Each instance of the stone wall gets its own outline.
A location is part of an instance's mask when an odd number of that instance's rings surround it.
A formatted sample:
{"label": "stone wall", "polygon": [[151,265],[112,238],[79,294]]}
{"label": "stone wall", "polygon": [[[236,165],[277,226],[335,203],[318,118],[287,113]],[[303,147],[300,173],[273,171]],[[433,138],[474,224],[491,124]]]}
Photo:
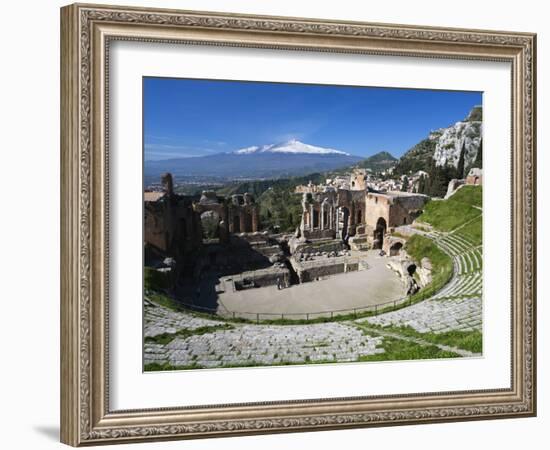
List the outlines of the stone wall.
{"label": "stone wall", "polygon": [[290,286],[290,271],[285,267],[272,267],[253,271],[247,271],[240,274],[225,277],[221,279],[224,289],[242,290],[248,288],[252,289],[258,287],[273,286],[279,285],[284,288]]}
{"label": "stone wall", "polygon": [[173,182],[170,174],[162,175],[163,192],[144,192],[144,237],[145,245],[152,247],[158,252],[166,256],[177,256],[186,251],[200,247],[203,241],[203,232],[201,222],[201,214],[212,211],[219,219],[219,240],[223,243],[229,243],[229,233],[244,232],[251,233],[259,231],[259,208],[251,194],[233,195],[229,201],[212,191],[204,191],[200,198],[175,194],[173,190]]}
{"label": "stone wall", "polygon": [[201,196],[200,200],[193,205],[195,211],[200,214],[210,211],[216,212],[220,219],[220,236],[228,237],[230,233],[241,233],[258,232],[260,226],[259,211],[259,207],[250,194],[245,194],[233,195],[230,200],[217,196],[215,192],[209,191],[204,191]]}
{"label": "stone wall", "polygon": [[346,249],[344,244],[341,240],[329,239],[331,240],[322,241],[311,243],[306,243],[302,242],[295,245],[291,248],[291,254],[306,254],[310,255],[314,254],[336,252],[340,252]]}
{"label": "stone wall", "polygon": [[372,193],[366,193],[365,204],[366,212],[365,223],[373,229],[375,229],[379,218],[383,218],[388,225],[390,219],[390,215],[389,213],[391,205],[391,198],[385,194],[379,193]]}
{"label": "stone wall", "polygon": [[336,237],[335,232],[333,229],[328,229],[324,230],[318,229],[314,229],[316,230],[304,230],[303,233],[304,238],[308,240],[334,239]]}
{"label": "stone wall", "polygon": [[418,194],[416,195],[399,196],[393,199],[393,205],[390,207],[388,227],[394,227],[402,225],[410,225],[422,212],[425,204],[429,201],[429,197]]}
{"label": "stone wall", "polygon": [[299,261],[293,256],[290,260],[292,266],[298,276],[300,283],[314,281],[322,278],[347,272],[356,271],[359,269],[359,264],[357,259],[353,259],[346,257],[336,257],[323,259],[319,258],[312,261]]}
{"label": "stone wall", "polygon": [[165,195],[154,201],[144,201],[144,237],[145,245],[150,247],[161,255],[177,257],[184,253],[198,248],[202,243],[202,230],[200,222],[200,215],[194,212],[191,197],[170,195]]}
{"label": "stone wall", "polygon": [[449,182],[446,194],[444,198],[445,199],[447,199],[451,197],[465,182],[465,180],[457,179],[453,179]]}
{"label": "stone wall", "polygon": [[388,228],[412,223],[421,213],[425,205],[429,201],[429,197],[421,194],[393,193],[369,193],[366,194],[366,224],[375,229],[380,218],[384,219]]}

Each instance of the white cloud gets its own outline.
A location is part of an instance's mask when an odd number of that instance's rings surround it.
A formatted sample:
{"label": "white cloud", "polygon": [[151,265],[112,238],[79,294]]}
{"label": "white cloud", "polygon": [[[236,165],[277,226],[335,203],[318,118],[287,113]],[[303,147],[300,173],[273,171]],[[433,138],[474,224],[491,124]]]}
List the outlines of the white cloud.
{"label": "white cloud", "polygon": [[210,154],[219,153],[219,150],[215,150],[210,148],[190,146],[188,145],[177,145],[153,143],[146,143],[144,146],[145,160],[155,160],[175,158],[180,158],[202,156]]}

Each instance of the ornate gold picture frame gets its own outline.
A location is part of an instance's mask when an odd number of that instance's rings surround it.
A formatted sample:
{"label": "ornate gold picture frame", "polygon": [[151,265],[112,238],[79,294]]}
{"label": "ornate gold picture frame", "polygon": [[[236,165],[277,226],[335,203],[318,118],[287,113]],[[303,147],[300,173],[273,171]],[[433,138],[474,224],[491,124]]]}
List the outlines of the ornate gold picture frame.
{"label": "ornate gold picture frame", "polygon": [[[536,157],[536,118],[535,114],[536,64],[536,35],[528,33],[439,28],[279,17],[263,17],[234,14],[74,4],[61,9],[61,408],[61,441],[73,446],[158,440],[195,438],[468,420],[532,416],[536,414]],[[506,388],[442,392],[410,393],[396,395],[299,400],[244,402],[203,406],[182,405],[174,408],[115,410],[110,406],[109,367],[109,120],[109,49],[114,41],[128,41],[318,52],[395,56],[457,60],[508,62],[511,66],[512,129],[511,220],[511,324],[510,387]]]}

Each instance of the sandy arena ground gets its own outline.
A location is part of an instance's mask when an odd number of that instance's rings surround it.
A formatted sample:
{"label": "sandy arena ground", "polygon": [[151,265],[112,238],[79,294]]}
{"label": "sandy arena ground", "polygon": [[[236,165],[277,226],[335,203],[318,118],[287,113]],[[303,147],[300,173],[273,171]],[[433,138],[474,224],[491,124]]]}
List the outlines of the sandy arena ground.
{"label": "sandy arena ground", "polygon": [[366,270],[335,275],[323,280],[295,285],[285,289],[279,290],[274,286],[231,292],[225,292],[219,295],[218,301],[219,305],[218,312],[222,314],[226,311],[235,312],[237,316],[249,317],[245,313],[300,314],[360,308],[393,301],[402,298],[405,294],[405,289],[403,284],[396,273],[386,267],[388,258],[378,256],[378,251],[361,252],[362,259],[367,261],[370,268]]}

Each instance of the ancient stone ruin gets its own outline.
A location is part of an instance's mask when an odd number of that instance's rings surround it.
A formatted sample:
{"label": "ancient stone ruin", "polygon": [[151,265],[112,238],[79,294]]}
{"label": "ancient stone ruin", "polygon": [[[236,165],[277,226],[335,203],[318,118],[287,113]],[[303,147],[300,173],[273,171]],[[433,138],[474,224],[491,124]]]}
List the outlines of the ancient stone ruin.
{"label": "ancient stone ruin", "polygon": [[399,257],[406,240],[391,234],[395,227],[411,224],[421,212],[429,197],[405,192],[381,192],[368,187],[366,171],[359,169],[346,176],[340,176],[319,185],[298,186],[296,195],[302,195],[302,214],[300,226],[294,234],[273,233],[261,228],[259,206],[251,194],[247,193],[223,197],[212,191],[203,191],[201,195],[182,195],[175,192],[171,174],[162,175],[161,190],[144,192],[144,247],[146,276],[153,274],[161,288],[169,290],[189,304],[216,309],[220,298],[243,290],[272,286],[282,290],[292,285],[325,279],[341,273],[354,272],[370,269],[365,250],[381,250],[375,254]]}
{"label": "ancient stone ruin", "polygon": [[[144,230],[145,266],[161,272],[168,278],[166,285],[173,288],[178,284],[193,283],[209,272],[224,273],[239,273],[262,270],[261,276],[255,273],[254,278],[262,283],[266,282],[288,284],[288,270],[282,267],[280,262],[282,251],[279,243],[270,238],[266,232],[259,233],[259,208],[251,194],[245,193],[225,198],[211,191],[203,191],[200,196],[181,195],[174,192],[173,182],[171,174],[164,174],[162,178],[162,191],[144,191]],[[268,272],[270,268],[277,273],[275,277]],[[166,263],[167,259],[173,262],[169,267]]]}
{"label": "ancient stone ruin", "polygon": [[445,199],[449,198],[459,189],[464,185],[477,186],[481,186],[483,183],[483,169],[479,168],[471,168],[468,173],[465,179],[453,179],[449,182]]}
{"label": "ancient stone ruin", "polygon": [[301,187],[303,197],[302,204],[303,210],[299,236],[306,240],[331,239],[340,239],[347,245],[360,250],[366,248],[383,249],[385,234],[392,228],[410,224],[421,214],[425,204],[430,200],[427,195],[404,192],[379,192],[366,187],[366,177],[360,169],[351,175],[349,184],[337,186],[332,185]]}

